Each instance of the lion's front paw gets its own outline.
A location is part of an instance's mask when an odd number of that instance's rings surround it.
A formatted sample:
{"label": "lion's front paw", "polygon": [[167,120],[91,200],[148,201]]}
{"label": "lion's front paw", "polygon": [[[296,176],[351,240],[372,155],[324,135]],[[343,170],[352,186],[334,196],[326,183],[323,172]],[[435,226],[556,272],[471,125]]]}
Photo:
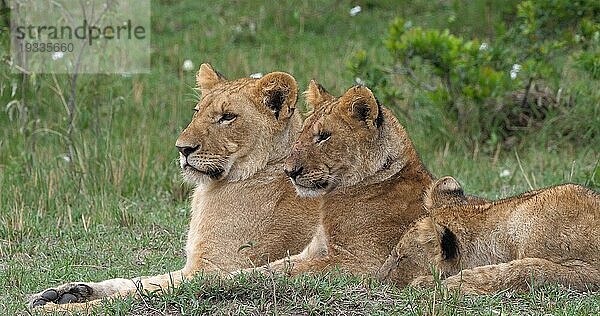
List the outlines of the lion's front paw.
{"label": "lion's front paw", "polygon": [[465,271],[461,274],[455,275],[448,278],[443,281],[443,285],[451,292],[459,292],[465,294],[487,294],[491,293],[488,283],[480,275],[469,273],[473,271]]}
{"label": "lion's front paw", "polygon": [[90,300],[93,294],[93,288],[84,283],[68,283],[55,288],[47,289],[39,293],[31,295],[29,299],[29,304],[31,308],[35,307],[42,306],[50,302],[57,304],[82,303]]}

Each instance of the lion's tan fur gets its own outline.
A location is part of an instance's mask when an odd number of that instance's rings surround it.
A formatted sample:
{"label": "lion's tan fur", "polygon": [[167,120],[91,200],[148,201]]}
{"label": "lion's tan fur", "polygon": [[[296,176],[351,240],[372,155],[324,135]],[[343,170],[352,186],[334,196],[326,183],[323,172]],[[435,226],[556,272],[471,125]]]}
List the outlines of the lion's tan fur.
{"label": "lion's tan fur", "polygon": [[307,101],[313,110],[304,123],[303,129],[286,164],[286,169],[290,175],[296,170],[293,181],[299,194],[307,196],[318,196],[320,200],[321,226],[311,242],[301,254],[273,263],[269,268],[277,270],[288,269],[291,274],[325,271],[337,267],[349,272],[363,275],[374,274],[385,260],[405,228],[412,222],[424,214],[422,199],[425,190],[432,181],[432,177],[423,165],[406,131],[390,111],[380,106],[371,91],[365,87],[352,87],[339,98],[333,97],[313,80],[306,93]]}
{"label": "lion's tan fur", "polygon": [[[444,284],[451,288],[460,288],[463,292],[488,293],[504,289],[527,290],[532,281],[537,284],[556,283],[582,290],[599,288],[600,282],[600,194],[578,185],[566,184],[529,192],[502,200],[478,204],[466,203],[459,184],[453,178],[445,177],[433,184],[425,199],[429,215],[418,221],[402,238],[382,268],[379,275],[382,279],[390,279],[400,285],[412,284],[417,285],[430,282],[429,271],[430,265],[440,272]],[[444,197],[453,197],[444,203]]]}
{"label": "lion's tan fur", "polygon": [[[136,292],[136,282],[146,290],[152,290],[174,286],[200,272],[227,272],[259,265],[302,251],[316,229],[319,217],[316,200],[298,197],[292,185],[283,172],[284,160],[288,155],[302,124],[301,116],[295,109],[298,92],[296,81],[290,74],[278,72],[268,74],[259,79],[246,78],[230,81],[225,79],[207,64],[202,64],[197,76],[197,83],[203,97],[196,106],[197,112],[190,123],[177,140],[176,145],[182,149],[190,148],[195,150],[186,157],[182,152],[180,162],[184,178],[196,185],[191,205],[191,217],[186,246],[187,259],[183,269],[159,276],[136,278],[132,280],[116,279],[95,283],[85,283],[93,288],[93,294],[86,299],[92,300],[119,293],[124,294]],[[237,115],[234,119],[224,120],[224,113]],[[76,304],[70,304],[69,308],[77,308]],[[53,309],[51,303],[44,308]]]}

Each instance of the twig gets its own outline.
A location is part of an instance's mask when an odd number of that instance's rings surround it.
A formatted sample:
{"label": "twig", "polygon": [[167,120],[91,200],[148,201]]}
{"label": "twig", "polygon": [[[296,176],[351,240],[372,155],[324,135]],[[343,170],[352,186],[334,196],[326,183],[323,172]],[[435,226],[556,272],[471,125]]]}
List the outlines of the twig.
{"label": "twig", "polygon": [[576,164],[576,160],[573,160],[572,163],[568,181],[571,182],[572,182],[572,179],[574,174],[575,164]]}
{"label": "twig", "polygon": [[598,159],[595,164],[593,168],[593,171],[589,178],[586,180],[585,185],[588,186],[589,186],[590,182],[594,180],[596,173],[597,170],[600,163],[600,159]]}
{"label": "twig", "polygon": [[56,77],[56,73],[55,75],[53,72],[52,77],[54,84],[54,86],[50,85],[50,89],[54,91],[59,97],[66,111],[68,111],[68,107],[67,102],[64,96],[64,94],[60,86]]}
{"label": "twig", "polygon": [[531,183],[529,179],[522,166],[517,150],[515,148],[515,153],[519,168],[529,186],[529,187],[532,191],[534,188]]}
{"label": "twig", "polygon": [[405,67],[401,68],[396,67],[393,69],[384,69],[383,71],[388,73],[393,74],[407,75],[407,78],[412,84],[428,91],[435,91],[436,89],[435,87],[423,82],[417,77],[412,69],[408,64],[406,61],[403,65]]}
{"label": "twig", "polygon": [[[82,41],[80,50],[78,53],[74,66],[72,75],[70,79],[70,94],[66,106],[68,114],[67,136],[70,141],[68,148],[68,153],[70,160],[74,162],[75,150],[73,147],[72,134],[74,127],[75,116],[77,93],[77,83],[81,61],[86,46],[86,42]],[[97,24],[102,18],[112,4],[110,0],[104,8],[93,22],[93,25]],[[85,6],[84,1],[79,1],[84,19],[88,20]],[[89,18],[93,18],[93,14],[92,16]]]}
{"label": "twig", "polygon": [[527,85],[525,91],[521,106],[524,110],[526,105],[529,93],[533,79],[534,78],[530,77]]}
{"label": "twig", "polygon": [[14,63],[14,61],[9,58],[8,57],[5,61],[10,67],[14,67],[16,69],[20,72],[24,74],[29,75],[31,74],[31,72],[24,68]]}
{"label": "twig", "polygon": [[496,145],[496,149],[492,160],[492,166],[496,166],[497,163],[499,158],[501,147],[501,143],[499,143]]}

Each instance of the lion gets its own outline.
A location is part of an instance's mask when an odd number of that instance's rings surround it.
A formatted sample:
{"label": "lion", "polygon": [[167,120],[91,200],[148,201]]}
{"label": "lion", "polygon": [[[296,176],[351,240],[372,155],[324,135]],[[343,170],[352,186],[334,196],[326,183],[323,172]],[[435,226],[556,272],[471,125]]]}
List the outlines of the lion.
{"label": "lion", "polygon": [[416,222],[403,236],[379,272],[379,278],[392,281],[401,287],[410,284],[416,286],[431,285],[433,278],[430,272],[432,267],[438,273],[443,283],[448,289],[474,294],[488,294],[502,290],[527,291],[532,285],[557,284],[579,290],[598,290],[600,284],[600,194],[579,185],[565,184],[529,192],[497,201],[475,204],[468,202],[458,181],[451,177],[445,177],[434,182],[424,198],[428,216]]}
{"label": "lion", "polygon": [[313,110],[306,119],[301,132],[285,165],[285,170],[300,196],[318,198],[320,202],[320,225],[312,240],[302,252],[258,269],[248,269],[265,273],[281,273],[295,275],[302,273],[324,272],[338,268],[342,271],[361,276],[374,275],[385,261],[404,230],[415,220],[424,215],[423,194],[434,179],[423,164],[406,131],[391,111],[381,106],[369,88],[362,86],[353,86],[339,98],[331,95],[313,79],[305,93],[308,105]]}
{"label": "lion", "polygon": [[67,302],[70,308],[75,309],[86,305],[77,303],[88,302],[116,295],[131,295],[140,290],[152,291],[176,286],[201,271],[223,273],[260,265],[300,251],[310,240],[319,222],[318,203],[315,199],[299,198],[284,171],[284,163],[302,126],[302,116],[295,108],[298,92],[297,83],[291,75],[281,72],[270,73],[259,79],[247,78],[229,81],[207,64],[202,64],[196,78],[202,97],[196,106],[191,123],[185,128],[176,141],[183,178],[196,186],[191,203],[191,217],[185,250],[187,256],[185,266],[180,270],[157,276],[128,279],[113,279],[95,283],[70,283],[43,291],[30,297],[31,306],[45,306],[48,310]]}

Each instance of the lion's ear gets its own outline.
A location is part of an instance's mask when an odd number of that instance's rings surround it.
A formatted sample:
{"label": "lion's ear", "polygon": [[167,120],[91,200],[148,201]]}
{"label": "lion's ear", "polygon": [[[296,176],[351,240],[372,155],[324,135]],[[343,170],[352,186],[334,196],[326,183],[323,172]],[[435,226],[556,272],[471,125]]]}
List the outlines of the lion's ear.
{"label": "lion's ear", "polygon": [[430,216],[418,221],[415,225],[417,234],[416,241],[421,244],[429,255],[433,257],[438,261],[452,260],[458,257],[460,251],[458,238],[454,232],[448,227],[438,222],[435,217]]}
{"label": "lion's ear", "polygon": [[294,77],[289,74],[282,72],[275,72],[267,74],[258,80],[256,89],[260,101],[272,112],[276,119],[285,118],[289,118],[294,112],[298,94],[298,86]]}
{"label": "lion's ear", "polygon": [[440,244],[441,258],[444,260],[451,260],[455,258],[459,255],[459,250],[458,241],[456,236],[448,227],[444,227],[439,231],[441,231],[440,240]]}
{"label": "lion's ear", "polygon": [[348,114],[358,120],[365,123],[368,128],[375,127],[379,127],[383,118],[381,106],[369,88],[362,86],[354,86],[347,91],[340,99],[340,104],[345,110],[346,108]]}
{"label": "lion's ear", "polygon": [[200,67],[197,73],[196,78],[196,83],[198,87],[202,91],[203,95],[207,91],[211,89],[217,84],[225,80],[224,76],[218,72],[214,70],[214,69],[210,64],[204,63]]}
{"label": "lion's ear", "polygon": [[433,182],[425,194],[424,203],[425,206],[428,210],[445,205],[450,205],[463,204],[467,203],[467,198],[464,193],[463,189],[457,180],[450,176],[445,176]]}
{"label": "lion's ear", "polygon": [[335,98],[329,92],[325,90],[323,86],[316,81],[317,80],[312,79],[309,84],[308,89],[304,93],[306,100],[308,106],[314,110],[318,109],[323,103]]}

